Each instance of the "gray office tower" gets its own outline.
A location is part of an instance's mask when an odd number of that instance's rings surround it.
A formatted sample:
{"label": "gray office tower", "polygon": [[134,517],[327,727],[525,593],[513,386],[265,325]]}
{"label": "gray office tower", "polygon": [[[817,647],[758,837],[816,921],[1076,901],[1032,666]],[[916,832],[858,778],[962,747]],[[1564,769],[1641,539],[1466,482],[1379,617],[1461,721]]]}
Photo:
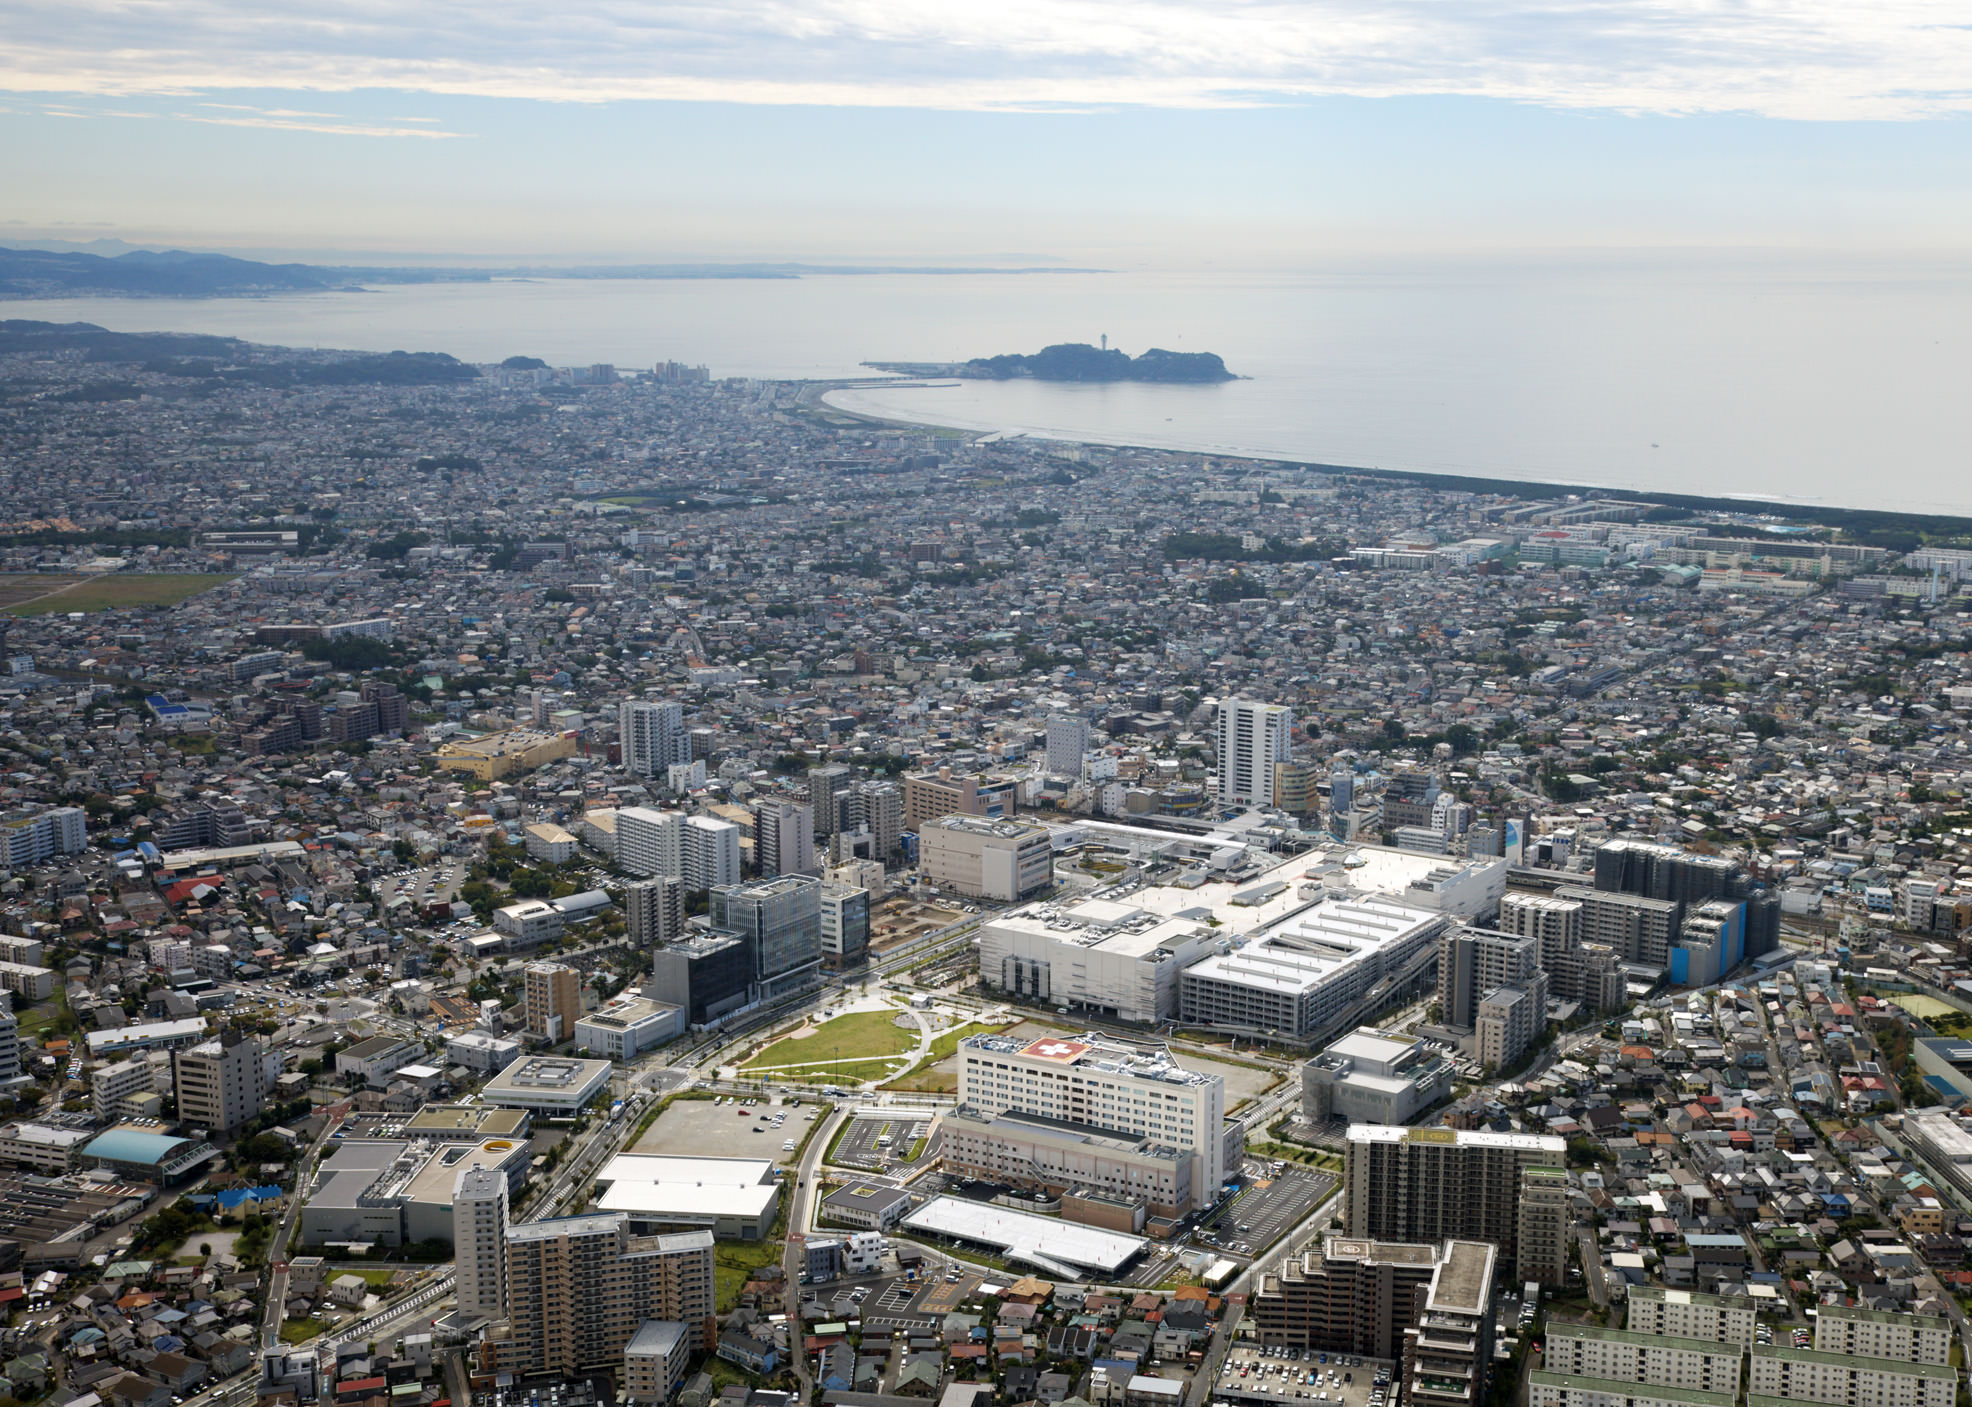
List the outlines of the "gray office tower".
{"label": "gray office tower", "polygon": [[1354,808],[1355,777],[1353,770],[1337,767],[1330,774],[1329,820],[1331,834],[1339,838],[1348,839],[1349,818]]}
{"label": "gray office tower", "polygon": [[808,876],[789,875],[756,882],[716,887],[710,891],[710,920],[715,932],[739,934],[747,941],[754,956],[754,977],[760,999],[767,999],[798,988],[817,977],[822,956],[820,900],[821,882]]}
{"label": "gray office tower", "polygon": [[754,958],[750,944],[741,934],[695,934],[654,950],[652,979],[644,991],[651,998],[684,1008],[688,1023],[702,1026],[750,1004],[753,992]]}

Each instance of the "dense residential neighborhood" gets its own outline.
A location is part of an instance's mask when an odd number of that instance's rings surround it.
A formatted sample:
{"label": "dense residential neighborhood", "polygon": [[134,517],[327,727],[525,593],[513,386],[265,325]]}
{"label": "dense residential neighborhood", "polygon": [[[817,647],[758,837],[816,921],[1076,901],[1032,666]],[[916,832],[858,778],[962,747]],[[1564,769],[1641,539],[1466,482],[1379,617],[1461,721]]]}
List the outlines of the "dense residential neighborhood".
{"label": "dense residential neighborhood", "polygon": [[1,337],[0,774],[0,1397],[55,1407],[677,1403],[1367,1407],[1957,1403],[1972,1330],[1972,554],[1933,523],[1447,482],[1204,455],[894,428],[830,409],[816,384],[713,380],[701,369],[402,361],[13,325]]}

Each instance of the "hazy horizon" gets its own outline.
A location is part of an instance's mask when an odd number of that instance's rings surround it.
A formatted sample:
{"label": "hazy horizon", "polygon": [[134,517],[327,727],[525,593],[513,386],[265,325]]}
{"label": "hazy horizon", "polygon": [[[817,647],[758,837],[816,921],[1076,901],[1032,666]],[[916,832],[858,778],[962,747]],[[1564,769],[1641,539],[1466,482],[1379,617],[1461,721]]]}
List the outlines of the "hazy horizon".
{"label": "hazy horizon", "polygon": [[141,10],[103,0],[20,0],[0,52],[0,241],[106,239],[272,256],[506,262],[1051,262],[1119,268],[1303,268],[1328,260],[1695,250],[1919,261],[1962,250],[1972,219],[1972,33],[1938,0],[1873,10],[1794,0],[1758,11],[1655,0],[1528,0],[1486,7],[1334,0],[1305,4],[1013,0],[990,9],[866,0],[558,7],[440,2],[390,16],[352,0],[314,0],[274,18],[236,0]]}

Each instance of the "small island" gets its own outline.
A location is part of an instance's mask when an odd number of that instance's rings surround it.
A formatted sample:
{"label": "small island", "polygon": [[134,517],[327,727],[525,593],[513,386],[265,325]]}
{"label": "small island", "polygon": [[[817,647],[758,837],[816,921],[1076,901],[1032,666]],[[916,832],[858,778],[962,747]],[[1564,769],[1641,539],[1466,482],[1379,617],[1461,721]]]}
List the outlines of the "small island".
{"label": "small island", "polygon": [[865,362],[870,368],[916,376],[946,376],[976,379],[1027,379],[1089,383],[1127,381],[1154,383],[1214,383],[1237,379],[1216,353],[1182,353],[1154,347],[1134,358],[1119,350],[1078,343],[1052,345],[1033,355],[1007,354],[956,363]]}

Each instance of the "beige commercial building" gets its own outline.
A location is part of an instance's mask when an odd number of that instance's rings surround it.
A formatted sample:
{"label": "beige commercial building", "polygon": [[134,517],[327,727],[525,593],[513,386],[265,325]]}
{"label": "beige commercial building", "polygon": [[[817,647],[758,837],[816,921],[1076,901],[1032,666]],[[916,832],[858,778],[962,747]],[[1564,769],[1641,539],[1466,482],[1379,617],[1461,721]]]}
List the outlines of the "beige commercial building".
{"label": "beige commercial building", "polygon": [[482,781],[498,780],[517,772],[526,772],[576,753],[576,740],[572,735],[526,729],[516,729],[462,742],[447,742],[438,749],[434,759],[442,769],[466,773]]}
{"label": "beige commercial building", "polygon": [[1011,902],[1045,890],[1052,882],[1053,856],[1051,838],[1046,828],[1008,820],[985,820],[969,816],[948,815],[927,823],[919,833],[920,869],[927,883],[969,897]]}
{"label": "beige commercial building", "polygon": [[927,824],[939,817],[956,814],[992,819],[1012,818],[1016,808],[1016,782],[1008,777],[955,776],[948,767],[937,772],[909,775],[904,780],[902,790],[903,829],[921,833]]}

